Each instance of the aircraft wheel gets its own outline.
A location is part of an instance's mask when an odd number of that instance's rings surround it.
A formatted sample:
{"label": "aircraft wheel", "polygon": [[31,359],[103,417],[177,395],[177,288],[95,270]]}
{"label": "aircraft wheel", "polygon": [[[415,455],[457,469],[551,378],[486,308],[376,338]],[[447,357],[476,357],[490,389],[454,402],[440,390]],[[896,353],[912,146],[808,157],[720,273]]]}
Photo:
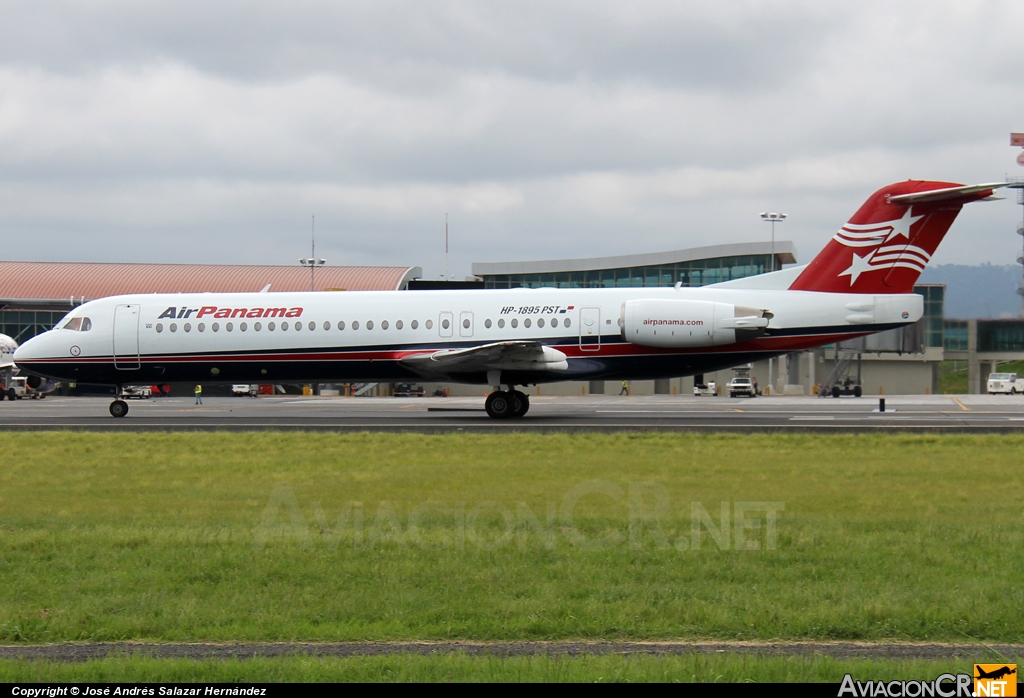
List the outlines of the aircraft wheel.
{"label": "aircraft wheel", "polygon": [[17,398],[17,393],[14,387],[7,389],[7,396],[10,401],[15,401]]}
{"label": "aircraft wheel", "polygon": [[511,416],[514,418],[522,418],[528,411],[530,406],[528,395],[520,391],[517,390],[512,392],[513,401],[515,408]]}
{"label": "aircraft wheel", "polygon": [[840,396],[840,390],[838,386],[833,386],[831,393],[832,393],[833,398],[839,398]]}
{"label": "aircraft wheel", "polygon": [[114,417],[119,418],[125,417],[129,410],[128,404],[122,400],[115,400],[110,404],[109,409],[110,414]]}
{"label": "aircraft wheel", "polygon": [[485,404],[485,409],[490,417],[496,419],[503,419],[512,416],[515,409],[514,401],[511,395],[504,391],[496,391],[488,395]]}
{"label": "aircraft wheel", "polygon": [[862,391],[862,387],[860,386],[855,386],[854,391],[854,397],[859,398],[861,397],[863,393]]}

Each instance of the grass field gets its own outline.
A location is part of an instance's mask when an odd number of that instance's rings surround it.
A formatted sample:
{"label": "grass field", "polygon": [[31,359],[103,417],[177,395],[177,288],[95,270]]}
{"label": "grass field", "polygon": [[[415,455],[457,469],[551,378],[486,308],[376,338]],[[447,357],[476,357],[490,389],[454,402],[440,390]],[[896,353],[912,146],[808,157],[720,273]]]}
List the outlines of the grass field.
{"label": "grass field", "polygon": [[970,660],[936,661],[895,661],[837,660],[825,657],[770,658],[732,655],[638,656],[588,656],[576,658],[521,657],[513,658],[473,657],[458,654],[434,657],[398,656],[337,658],[295,658],[197,661],[125,657],[69,664],[35,661],[0,660],[0,682],[219,682],[459,681],[632,682],[840,682],[847,672],[860,682],[883,676],[887,680],[931,680],[943,673],[972,673]]}
{"label": "grass field", "polygon": [[[611,639],[866,639],[1020,642],[1024,625],[1024,591],[1018,569],[1024,534],[1022,504],[1024,438],[1012,436],[716,435],[346,435],[282,433],[112,434],[78,433],[7,433],[0,490],[0,642],[110,640]],[[383,671],[370,660],[325,665],[324,671]]]}

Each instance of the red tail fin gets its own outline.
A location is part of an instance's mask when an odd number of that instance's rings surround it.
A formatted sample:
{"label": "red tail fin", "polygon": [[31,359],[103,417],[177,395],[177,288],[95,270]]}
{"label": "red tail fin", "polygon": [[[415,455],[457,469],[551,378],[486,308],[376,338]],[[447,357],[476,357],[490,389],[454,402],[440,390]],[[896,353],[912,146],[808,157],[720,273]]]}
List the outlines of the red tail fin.
{"label": "red tail fin", "polygon": [[841,229],[792,284],[789,289],[821,292],[894,294],[912,292],[913,286],[958,214],[963,204],[990,196],[998,184],[966,186],[942,182],[909,180],[885,187],[874,193]]}

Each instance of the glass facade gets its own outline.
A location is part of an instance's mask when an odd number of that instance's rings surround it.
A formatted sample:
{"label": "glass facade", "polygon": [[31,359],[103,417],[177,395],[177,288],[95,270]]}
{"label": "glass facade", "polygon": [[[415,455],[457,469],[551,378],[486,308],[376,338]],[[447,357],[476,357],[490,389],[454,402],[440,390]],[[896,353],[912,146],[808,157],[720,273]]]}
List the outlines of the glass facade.
{"label": "glass facade", "polygon": [[968,322],[965,320],[945,320],[943,323],[943,338],[942,345],[945,350],[956,351],[968,351]]}
{"label": "glass facade", "polygon": [[[500,275],[483,275],[485,287],[490,289],[551,287],[558,288],[601,288],[671,286],[680,281],[683,286],[696,287],[765,273],[771,266],[771,254],[712,258],[665,265],[642,267],[631,267],[570,272],[558,272]],[[775,268],[781,269],[781,262]]]}
{"label": "glass facade", "polygon": [[944,347],[944,326],[943,321],[945,285],[920,285],[914,287],[914,292],[924,296],[924,315],[922,319],[926,347]]}
{"label": "glass facade", "polygon": [[20,344],[27,340],[53,328],[69,311],[0,310],[0,333],[8,335]]}
{"label": "glass facade", "polygon": [[977,334],[978,345],[977,350],[981,352],[1003,351],[1010,352],[1019,352],[1024,351],[1024,320],[979,320]]}

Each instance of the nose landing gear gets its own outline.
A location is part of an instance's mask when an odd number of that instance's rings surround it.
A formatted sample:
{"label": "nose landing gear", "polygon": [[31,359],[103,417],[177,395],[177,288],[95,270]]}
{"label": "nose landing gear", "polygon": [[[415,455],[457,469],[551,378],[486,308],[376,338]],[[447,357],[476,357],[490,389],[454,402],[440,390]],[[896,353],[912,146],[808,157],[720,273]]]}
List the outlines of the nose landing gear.
{"label": "nose landing gear", "polygon": [[490,417],[495,419],[520,418],[524,416],[529,409],[529,399],[528,395],[509,386],[507,391],[497,390],[488,396],[485,403],[485,409]]}
{"label": "nose landing gear", "polygon": [[122,418],[127,415],[129,408],[127,402],[121,399],[122,391],[122,386],[118,385],[116,392],[117,398],[110,404],[109,409],[111,416],[118,418]]}

